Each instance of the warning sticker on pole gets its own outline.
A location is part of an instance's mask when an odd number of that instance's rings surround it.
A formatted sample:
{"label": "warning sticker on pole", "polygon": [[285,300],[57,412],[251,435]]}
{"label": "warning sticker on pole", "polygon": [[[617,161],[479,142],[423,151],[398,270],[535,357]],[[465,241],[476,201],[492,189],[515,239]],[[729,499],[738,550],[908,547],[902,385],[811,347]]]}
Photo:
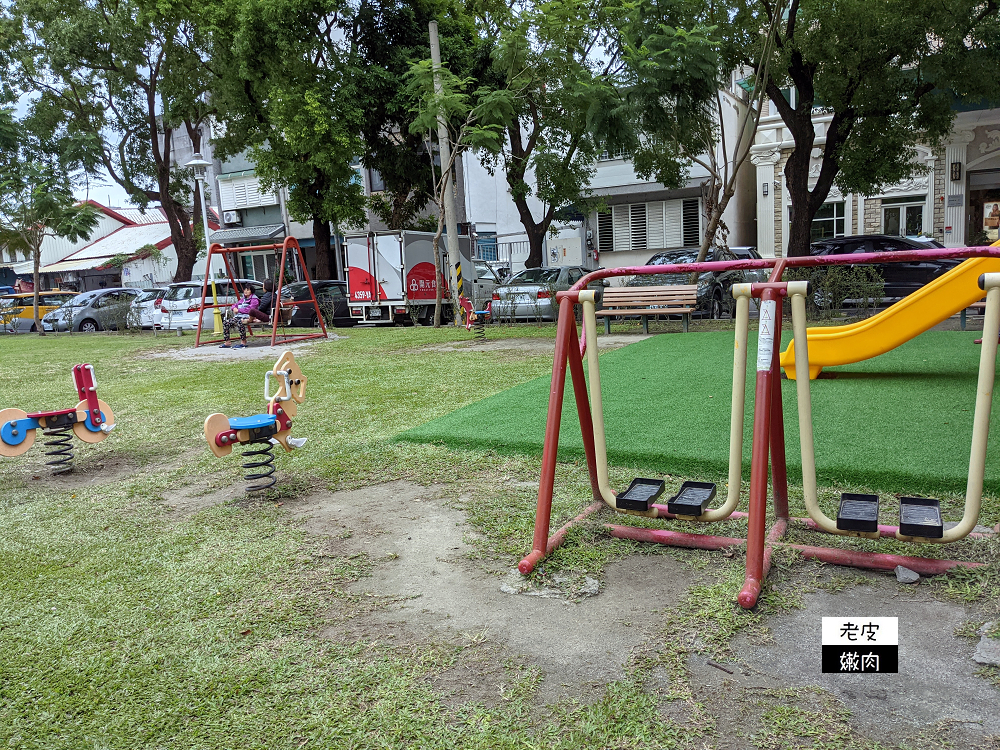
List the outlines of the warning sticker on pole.
{"label": "warning sticker on pole", "polygon": [[776,300],[763,300],[760,307],[758,339],[757,371],[765,371],[771,368],[773,353],[776,313]]}

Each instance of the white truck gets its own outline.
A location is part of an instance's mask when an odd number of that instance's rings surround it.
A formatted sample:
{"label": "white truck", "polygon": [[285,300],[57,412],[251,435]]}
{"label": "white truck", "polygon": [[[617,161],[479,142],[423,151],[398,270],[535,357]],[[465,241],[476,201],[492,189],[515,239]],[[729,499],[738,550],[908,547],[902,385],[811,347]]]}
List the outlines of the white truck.
{"label": "white truck", "polygon": [[[433,233],[412,231],[346,234],[342,249],[348,284],[348,302],[351,316],[355,321],[387,324],[412,322],[429,325],[433,319],[436,288],[433,253]],[[479,269],[471,259],[471,237],[459,236],[464,293],[473,303],[476,310],[481,310],[491,298],[496,278],[482,262]],[[445,253],[447,241],[443,235],[439,247],[441,262],[444,301],[449,302],[451,293],[448,282],[448,265]],[[450,318],[452,305],[445,304],[444,309]]]}

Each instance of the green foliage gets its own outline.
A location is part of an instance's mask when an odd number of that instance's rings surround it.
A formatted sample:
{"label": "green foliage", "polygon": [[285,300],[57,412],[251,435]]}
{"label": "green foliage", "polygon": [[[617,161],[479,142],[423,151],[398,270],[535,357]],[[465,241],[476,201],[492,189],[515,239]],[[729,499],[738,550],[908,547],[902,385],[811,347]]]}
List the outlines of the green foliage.
{"label": "green foliage", "polygon": [[[191,237],[191,173],[172,164],[174,131],[183,128],[197,149],[201,141],[201,127],[212,111],[204,96],[212,75],[208,60],[210,51],[201,30],[209,5],[160,3],[153,0],[15,0],[0,9],[0,22],[9,34],[8,75],[21,92],[32,92],[30,118],[39,137],[67,160],[92,175],[104,171],[141,206],[158,201],[166,214],[178,259],[175,280],[189,280],[196,252]],[[195,224],[201,218],[196,207]]]}
{"label": "green foliage", "polygon": [[[810,222],[835,183],[845,193],[877,194],[885,186],[925,171],[925,165],[916,158],[915,143],[937,146],[950,131],[954,119],[953,94],[966,101],[998,101],[994,78],[981,72],[1000,68],[1000,6],[992,2],[983,4],[972,0],[895,0],[873,3],[862,0],[803,0],[787,7],[761,2],[731,4],[725,59],[752,67],[796,145],[783,171],[792,202],[789,255],[807,253]],[[812,121],[813,112],[829,115],[818,175],[810,172],[816,135]],[[771,52],[762,56],[761,28],[778,19]],[[795,107],[790,106],[781,89],[795,87]]]}
{"label": "green foliage", "polygon": [[[495,159],[484,160],[488,168],[502,170],[531,244],[527,266],[540,266],[542,241],[558,211],[573,206],[585,211],[591,198],[588,186],[595,172],[603,137],[625,127],[625,109],[617,105],[612,71],[618,63],[611,47],[628,7],[616,0],[586,3],[581,0],[552,0],[512,10],[491,6],[481,12],[482,33],[497,42],[492,54],[492,87],[512,92],[513,115],[506,122],[504,147]],[[534,195],[543,203],[540,215],[534,216],[527,197]]]}
{"label": "green foliage", "polygon": [[876,267],[863,265],[850,266],[846,265],[836,265],[826,267],[789,269],[785,276],[786,280],[806,280],[812,284],[812,296],[807,303],[807,313],[814,318],[830,318],[840,313],[848,302],[857,317],[866,317],[874,312],[882,303],[884,296],[884,280]]}
{"label": "green foliage", "polygon": [[[670,187],[684,186],[691,157],[713,147],[719,131],[713,106],[723,75],[718,49],[720,45],[718,27],[702,25],[696,18],[671,20],[687,22],[692,28],[686,29],[665,23],[659,17],[647,18],[643,15],[625,28],[623,57],[626,72],[623,83],[627,105],[636,115],[638,129],[620,131],[623,137],[612,143],[631,152],[637,174],[645,179],[652,178]],[[645,13],[658,13],[655,7],[641,6]]]}

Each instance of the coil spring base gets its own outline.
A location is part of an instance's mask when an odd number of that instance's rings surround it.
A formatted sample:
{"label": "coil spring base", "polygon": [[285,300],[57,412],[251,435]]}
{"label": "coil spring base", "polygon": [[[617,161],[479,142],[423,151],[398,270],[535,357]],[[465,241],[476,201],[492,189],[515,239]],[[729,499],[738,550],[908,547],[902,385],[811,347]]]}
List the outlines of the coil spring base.
{"label": "coil spring base", "polygon": [[473,324],[473,328],[474,338],[479,341],[486,341],[485,321],[481,318],[478,318]]}
{"label": "coil spring base", "polygon": [[[254,470],[244,475],[248,482],[260,482],[257,484],[247,485],[246,493],[263,492],[275,485],[277,480],[273,475],[275,471],[273,450],[274,446],[267,437],[246,443],[247,448],[243,451],[242,456],[244,460],[242,467],[247,470]],[[255,457],[250,460],[246,460],[251,457]],[[258,461],[257,457],[262,457]]]}
{"label": "coil spring base", "polygon": [[60,475],[73,471],[72,461],[74,456],[72,450],[72,426],[61,427],[43,430],[43,436],[48,439],[44,441],[44,446],[52,449],[45,451],[45,455],[53,457],[54,459],[45,463],[52,468],[52,475]]}

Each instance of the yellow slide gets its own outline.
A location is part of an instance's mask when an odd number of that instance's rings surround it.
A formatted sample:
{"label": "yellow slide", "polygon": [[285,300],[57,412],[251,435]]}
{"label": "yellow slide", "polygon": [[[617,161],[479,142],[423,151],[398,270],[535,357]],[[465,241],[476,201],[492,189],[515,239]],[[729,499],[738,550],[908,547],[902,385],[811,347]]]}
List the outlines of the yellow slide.
{"label": "yellow slide", "polygon": [[[986,294],[978,287],[978,277],[984,273],[1000,272],[1000,258],[973,258],[963,262],[948,272],[874,316],[854,324],[834,327],[816,327],[808,329],[809,365],[810,379],[815,379],[824,367],[847,364],[868,359],[892,350],[983,298]],[[788,348],[781,354],[780,363],[789,379],[795,379],[795,363],[794,342],[790,342]]]}

